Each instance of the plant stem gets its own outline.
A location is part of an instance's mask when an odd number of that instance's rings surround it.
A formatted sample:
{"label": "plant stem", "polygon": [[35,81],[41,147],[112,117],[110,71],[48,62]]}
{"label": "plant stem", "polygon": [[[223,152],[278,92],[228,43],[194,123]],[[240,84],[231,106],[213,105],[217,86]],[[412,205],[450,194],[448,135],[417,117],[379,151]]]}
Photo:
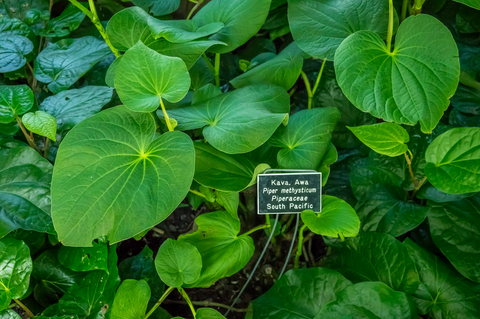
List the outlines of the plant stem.
{"label": "plant stem", "polygon": [[162,99],[163,98],[159,97],[160,101],[161,108],[165,118],[165,121],[167,125],[169,131],[174,131],[173,127],[171,126],[170,119],[168,115]]}
{"label": "plant stem", "polygon": [[207,63],[208,66],[213,73],[215,72],[215,68],[211,62],[210,60],[204,52],[202,55],[202,56]]}
{"label": "plant stem", "polygon": [[302,254],[303,241],[304,239],[303,235],[304,231],[307,227],[307,225],[305,224],[300,228],[299,233],[299,237],[296,255],[295,257],[294,268],[297,269],[299,268],[299,261],[300,257]]}
{"label": "plant stem", "polygon": [[315,94],[320,82],[324,69],[326,62],[327,59],[325,58],[323,61],[321,68],[317,77],[316,82],[312,91],[312,99]]}
{"label": "plant stem", "polygon": [[193,315],[194,318],[196,318],[196,312],[194,307],[190,299],[185,291],[182,287],[178,287],[178,290],[189,306]]}
{"label": "plant stem", "polygon": [[54,0],[50,0],[49,3],[49,12],[51,13],[54,2]]}
{"label": "plant stem", "polygon": [[414,173],[413,174],[412,164],[413,154],[411,158],[407,155],[407,152],[405,152],[404,155],[406,159],[408,166],[410,175],[415,188],[417,188],[417,182]]}
{"label": "plant stem", "polygon": [[[235,308],[230,308],[229,306],[222,304],[206,300],[204,301],[192,301],[190,302],[194,305],[206,307],[217,307],[222,308],[229,309],[235,312],[249,312],[251,311],[247,308],[243,309]],[[165,300],[165,304],[184,304],[182,305],[188,304],[186,301],[180,300]]]}
{"label": "plant stem", "polygon": [[187,17],[186,20],[189,20],[194,12],[198,9],[198,7],[202,4],[204,0],[198,0],[194,7],[192,8]]}
{"label": "plant stem", "polygon": [[215,55],[215,67],[214,71],[215,81],[217,87],[220,87],[220,55],[221,54],[217,53]]}
{"label": "plant stem", "polygon": [[393,34],[393,25],[394,15],[393,11],[394,11],[393,5],[393,1],[391,0],[389,0],[389,19],[387,37],[387,49],[388,53],[391,53],[391,46]]}
{"label": "plant stem", "polygon": [[307,76],[303,70],[301,71],[301,75],[305,84],[305,86],[307,91],[308,99],[308,109],[311,109],[312,99],[313,101],[313,96],[311,86]]}
{"label": "plant stem", "polygon": [[17,299],[13,299],[15,303],[16,303],[25,311],[27,316],[30,318],[34,317],[34,315],[21,301]]}
{"label": "plant stem", "polygon": [[190,189],[189,191],[194,194],[204,198],[207,199],[207,197],[202,193],[198,191]]}
{"label": "plant stem", "polygon": [[418,191],[423,185],[426,181],[427,180],[427,176],[425,176],[418,184],[417,188],[416,186],[412,194],[411,198],[413,199]]}
{"label": "plant stem", "polygon": [[270,228],[271,226],[272,225],[263,224],[265,225],[261,225],[254,228],[250,230],[243,234],[241,235],[248,235],[258,230],[264,229],[266,228]]}
{"label": "plant stem", "polygon": [[[268,214],[265,215],[266,221],[266,226],[267,224],[269,228],[271,225],[270,219],[270,215]],[[273,236],[271,241],[274,246],[276,243],[275,237]]]}
{"label": "plant stem", "polygon": [[50,140],[47,136],[46,139],[44,149],[44,153],[43,157],[47,159],[48,155],[48,153],[50,146]]}
{"label": "plant stem", "polygon": [[145,319],[147,319],[161,304],[167,297],[175,288],[173,287],[169,287],[163,294],[161,297],[148,313],[146,315],[144,318]]}
{"label": "plant stem", "polygon": [[242,209],[243,213],[247,214],[248,213],[248,209],[247,208],[240,199],[239,204],[240,208]]}
{"label": "plant stem", "polygon": [[403,0],[402,10],[400,19],[400,23],[402,23],[406,18],[407,11],[408,5],[409,0]]}
{"label": "plant stem", "polygon": [[76,0],[69,0],[69,1],[87,15],[98,30],[111,50],[115,55],[118,59],[121,55],[117,49],[112,45],[108,36],[100,21],[96,10],[95,5],[93,0],[88,0],[90,8],[90,11],[81,4]]}
{"label": "plant stem", "polygon": [[23,124],[20,117],[18,116],[16,116],[16,120],[26,139],[28,143],[33,149],[37,150],[34,139],[30,136],[26,130],[26,129]]}

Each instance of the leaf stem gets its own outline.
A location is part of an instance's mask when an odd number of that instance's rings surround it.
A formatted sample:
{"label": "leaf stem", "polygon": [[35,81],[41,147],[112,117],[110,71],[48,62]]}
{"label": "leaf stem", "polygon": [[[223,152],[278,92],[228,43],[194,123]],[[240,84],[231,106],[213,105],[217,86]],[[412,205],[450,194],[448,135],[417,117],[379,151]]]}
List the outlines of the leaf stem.
{"label": "leaf stem", "polygon": [[[270,215],[268,214],[266,214],[265,217],[266,221],[266,225],[268,225],[268,227],[271,227]],[[274,246],[276,243],[275,237],[273,236],[271,241]]]}
{"label": "leaf stem", "polygon": [[194,12],[198,9],[198,7],[202,4],[204,0],[198,0],[194,7],[192,8],[187,17],[186,20],[189,20]]}
{"label": "leaf stem", "polygon": [[297,269],[299,268],[299,260],[302,254],[302,250],[304,238],[303,234],[305,229],[307,228],[307,225],[305,224],[300,228],[299,233],[299,237],[296,255],[295,257],[294,268]]}
{"label": "leaf stem", "polygon": [[203,53],[202,56],[207,63],[208,66],[212,72],[215,72],[215,68],[208,57],[207,57],[206,53]]}
{"label": "leaf stem", "polygon": [[325,58],[323,61],[321,68],[317,77],[316,82],[312,91],[312,99],[315,94],[320,82],[324,69],[326,62],[327,59]]}
{"label": "leaf stem", "polygon": [[387,47],[388,53],[391,53],[391,46],[393,34],[394,12],[393,4],[393,0],[389,0],[389,20],[388,24],[387,41]]}
{"label": "leaf stem", "polygon": [[215,67],[214,71],[215,81],[217,87],[220,87],[220,55],[221,54],[217,53],[215,55]]}
{"label": "leaf stem", "polygon": [[402,23],[406,18],[407,11],[408,7],[409,0],[403,0],[402,10],[400,19],[400,23]]}
{"label": "leaf stem", "polygon": [[16,303],[25,311],[27,316],[30,318],[34,317],[34,315],[21,301],[17,299],[13,299],[15,303]]}
{"label": "leaf stem", "polygon": [[407,152],[404,153],[404,155],[406,159],[408,166],[410,175],[415,188],[417,188],[417,184],[418,185],[414,174],[413,171],[412,166],[413,154],[408,150],[410,152],[411,156],[410,158],[408,154],[407,156]]}
{"label": "leaf stem", "polygon": [[[251,312],[251,310],[247,308],[242,309],[236,308],[230,308],[230,306],[223,304],[217,303],[206,300],[204,301],[192,301],[190,302],[194,305],[206,307],[217,307],[221,308],[230,309],[231,311],[238,312],[247,313]],[[183,304],[181,305],[189,304],[186,301],[180,300],[165,300],[165,304]]]}
{"label": "leaf stem", "polygon": [[412,199],[414,198],[416,194],[426,181],[427,180],[427,176],[425,176],[418,184],[417,188],[416,186],[413,192],[411,197]]}
{"label": "leaf stem", "polygon": [[159,300],[157,302],[150,310],[145,316],[144,319],[146,319],[152,315],[154,311],[158,308],[167,297],[175,288],[173,287],[169,287],[163,294]]}
{"label": "leaf stem", "polygon": [[26,139],[29,145],[34,149],[38,151],[36,147],[34,139],[29,135],[21,120],[22,119],[18,116],[16,116],[16,120]]}
{"label": "leaf stem", "polygon": [[207,197],[202,193],[198,191],[191,189],[189,191],[194,194],[196,195],[204,198],[207,199]]}
{"label": "leaf stem", "polygon": [[50,146],[50,140],[47,136],[46,139],[44,147],[44,153],[43,157],[47,159],[48,159],[48,154]]}
{"label": "leaf stem", "polygon": [[243,234],[242,233],[242,237],[244,235],[248,235],[254,232],[262,229],[269,228],[272,226],[268,224],[263,224],[265,225],[261,225],[254,228],[250,230]]}
{"label": "leaf stem", "polygon": [[312,92],[311,85],[307,76],[303,70],[301,71],[301,75],[305,84],[306,90],[307,90],[308,100],[308,109],[311,109],[311,107],[313,96]]}
{"label": "leaf stem", "polygon": [[185,291],[182,287],[178,287],[178,290],[182,296],[188,304],[190,308],[193,315],[194,319],[196,318],[196,312],[194,307],[190,299]]}
{"label": "leaf stem", "polygon": [[174,131],[173,127],[171,125],[170,119],[168,115],[162,99],[160,96],[159,96],[161,108],[165,118],[165,121],[167,125],[169,131]]}

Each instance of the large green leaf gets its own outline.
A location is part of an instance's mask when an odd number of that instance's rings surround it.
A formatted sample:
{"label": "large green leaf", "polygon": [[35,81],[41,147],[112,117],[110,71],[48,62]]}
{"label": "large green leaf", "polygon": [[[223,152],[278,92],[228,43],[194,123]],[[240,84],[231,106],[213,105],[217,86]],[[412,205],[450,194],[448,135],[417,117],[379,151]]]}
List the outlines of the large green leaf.
{"label": "large green leaf", "polygon": [[15,120],[15,117],[19,116],[25,113],[31,109],[34,102],[34,98],[32,90],[26,85],[4,85],[0,87],[0,123],[9,123]]}
{"label": "large green leaf", "polygon": [[333,196],[323,195],[322,198],[322,209],[321,213],[317,213],[311,210],[306,210],[301,213],[302,220],[312,232],[320,235],[332,237],[353,237],[358,234],[360,227],[360,221],[354,209],[349,204],[342,200]]}
{"label": "large green leaf", "polygon": [[8,36],[19,35],[27,37],[30,39],[33,39],[31,29],[24,23],[18,19],[16,18],[1,17],[0,20],[0,33],[3,37],[3,35]]}
{"label": "large green leaf", "polygon": [[94,242],[92,247],[87,247],[83,248],[79,247],[73,247],[61,246],[58,255],[59,262],[66,267],[74,271],[80,271],[103,270],[108,272],[108,249],[107,244],[101,244]]}
{"label": "large green leaf", "polygon": [[303,110],[296,113],[290,117],[288,125],[284,127],[279,128],[269,141],[270,145],[282,148],[277,156],[278,163],[281,168],[292,169],[318,169],[323,158],[330,146],[331,134],[337,122],[340,118],[340,114],[336,108],[316,108],[309,110]]}
{"label": "large green leaf", "polygon": [[398,319],[416,319],[418,316],[416,312],[416,307],[405,293],[395,291],[383,283],[377,282],[362,282],[347,287],[337,294],[337,299],[324,306],[315,317],[315,319],[329,318],[334,319],[354,318],[387,319],[395,318]]}
{"label": "large green leaf", "polygon": [[47,307],[58,302],[59,300],[75,283],[80,281],[84,274],[85,273],[77,273],[61,265],[58,260],[58,250],[51,249],[44,252],[34,260],[33,267],[32,276],[37,282],[34,288],[34,294],[35,300],[43,306]]}
{"label": "large green leaf", "polygon": [[162,20],[151,17],[148,20],[148,25],[152,34],[155,39],[164,38],[169,42],[174,43],[183,43],[206,37],[220,31],[225,25],[221,22],[216,22],[204,25],[200,28],[195,20]]}
{"label": "large green leaf", "polygon": [[209,39],[224,42],[228,46],[214,46],[209,50],[216,53],[226,53],[234,50],[246,42],[259,31],[266,19],[270,9],[271,0],[212,0],[199,11],[193,18],[196,23],[200,27],[216,22],[222,22],[225,27]]}
{"label": "large green leaf", "polygon": [[302,70],[303,62],[303,51],[299,49],[296,43],[294,41],[274,58],[237,77],[230,81],[235,88],[239,88],[254,84],[271,83],[271,84],[283,87],[288,90],[295,84]]}
{"label": "large green leaf", "polygon": [[409,142],[410,138],[406,130],[398,124],[392,123],[384,122],[377,124],[360,126],[356,127],[348,127],[355,135],[362,142],[376,152],[383,155],[394,157],[406,153],[408,149],[407,143]]}
{"label": "large green leaf", "polygon": [[71,3],[59,16],[52,19],[47,22],[45,28],[39,31],[39,35],[46,37],[64,37],[69,35],[70,33],[78,28],[84,19],[86,15],[78,8]]}
{"label": "large green leaf", "polygon": [[[300,48],[315,58],[327,59],[333,61],[336,50],[345,38],[354,33],[361,30],[367,30],[378,35],[382,39],[386,39],[387,36],[389,9],[388,1],[350,0],[288,0],[288,16],[290,24],[290,28],[293,36]],[[398,24],[398,19],[395,19],[395,28]]]}
{"label": "large green leaf", "polygon": [[56,140],[57,123],[55,118],[51,115],[45,112],[41,111],[37,111],[35,112],[31,112],[27,113],[22,117],[22,121],[26,128],[33,133],[46,137],[54,141]]}
{"label": "large green leaf", "polygon": [[[169,116],[175,119],[178,123],[177,130],[191,130],[205,127],[202,134],[210,144],[221,151],[230,154],[246,153],[255,149],[267,141],[281,124],[289,112],[289,95],[283,88],[269,85],[256,85],[229,92],[193,106],[168,111]],[[164,116],[160,110],[156,113],[160,117]]]}
{"label": "large green leaf", "polygon": [[358,108],[363,111],[385,120],[410,125],[420,122],[422,131],[428,133],[434,129],[449,104],[449,98],[454,94],[459,81],[460,69],[457,47],[449,30],[439,21],[431,16],[422,14],[407,18],[399,27],[393,52],[389,52],[383,40],[377,34],[370,31],[359,31],[348,37],[338,48],[335,55],[335,68],[338,82],[346,96]]}
{"label": "large green leaf", "polygon": [[180,287],[184,284],[192,284],[199,278],[202,267],[202,257],[196,247],[186,242],[172,240],[169,237],[159,248],[155,261],[155,266],[160,277],[165,284],[172,287]]}
{"label": "large green leaf", "polygon": [[437,246],[450,261],[455,268],[463,275],[469,279],[476,282],[480,282],[480,194],[454,202],[445,203],[443,204],[429,203],[432,207],[428,215],[431,237]]}
{"label": "large green leaf", "polygon": [[267,164],[260,164],[255,162],[243,155],[232,155],[226,154],[218,150],[206,143],[194,142],[195,150],[195,174],[194,179],[201,185],[218,190],[229,192],[238,192],[256,183],[256,175],[271,167]]}
{"label": "large green leaf", "polygon": [[185,63],[188,69],[189,69],[193,66],[206,50],[215,45],[220,46],[225,46],[226,44],[222,42],[218,41],[210,40],[200,40],[192,41],[184,43],[171,43],[164,39],[159,39],[148,46],[152,49],[161,54],[168,56],[181,58]]}
{"label": "large green leaf", "polygon": [[130,111],[122,105],[105,111],[85,120],[72,129],[60,146],[57,156],[52,185],[52,216],[60,241],[66,245],[84,247],[91,246],[93,239],[104,236],[112,243],[129,238],[161,222],[174,210],[187,194],[194,174],[194,150],[191,138],[180,132],[168,132],[157,138],[155,134],[155,122],[151,114]]}
{"label": "large green leaf", "polygon": [[480,128],[456,128],[450,130],[436,138],[428,148],[425,156],[427,164],[425,168],[425,172],[430,182],[441,191],[450,194],[459,194],[480,191]]}
{"label": "large green leaf", "polygon": [[326,259],[324,266],[335,270],[339,272],[354,283],[369,281],[378,281],[384,283],[393,289],[398,291],[402,291],[408,294],[415,292],[419,284],[419,278],[412,260],[402,243],[390,235],[386,234],[371,232],[363,232],[354,238],[348,239],[345,246],[333,248],[333,252]]}
{"label": "large green leaf", "polygon": [[66,315],[76,315],[86,319],[93,319],[102,318],[107,310],[113,305],[114,294],[116,289],[120,283],[120,279],[118,275],[117,263],[118,259],[116,253],[116,246],[111,246],[109,250],[108,259],[108,268],[105,270],[95,270],[90,272],[77,283],[75,283],[59,301],[58,306],[59,312]]}
{"label": "large green leaf", "polygon": [[463,4],[478,10],[480,10],[480,1],[478,0],[453,0],[455,1]]}
{"label": "large green leaf", "polygon": [[411,240],[407,238],[404,242],[412,259],[413,259],[420,277],[421,284],[418,290],[413,294],[413,298],[418,307],[419,314],[428,314],[435,319],[441,319],[450,318],[454,319],[473,318],[480,317],[480,309],[477,307],[480,302],[480,285],[472,282],[462,276],[449,264],[439,257],[419,247]]}
{"label": "large green leaf", "polygon": [[115,87],[120,98],[125,105],[132,110],[136,111],[147,112],[155,111],[159,106],[162,98],[172,103],[179,102],[187,93],[190,86],[190,78],[185,63],[179,58],[166,56],[158,53],[144,45],[141,41],[129,49],[125,54],[120,61],[117,68],[115,78]]}
{"label": "large green leaf", "polygon": [[115,295],[110,317],[112,319],[144,319],[150,297],[150,289],[147,283],[143,280],[138,281],[129,279],[122,282]]}
{"label": "large green leaf", "polygon": [[6,36],[0,35],[0,73],[4,73],[14,71],[19,69],[24,66],[27,61],[26,56],[31,53],[34,47],[32,42],[26,37],[19,35],[10,36]]}
{"label": "large green leaf", "polygon": [[182,0],[131,0],[135,5],[140,7],[146,11],[156,16],[161,16],[169,14],[177,10]]}
{"label": "large green leaf", "polygon": [[140,8],[135,6],[133,7],[127,8],[115,14],[108,22],[106,30],[112,45],[120,51],[126,51],[140,41],[147,45],[151,44],[154,40],[149,29],[147,22],[150,15]]}
{"label": "large green leaf", "polygon": [[209,287],[218,280],[224,277],[229,277],[241,270],[248,262],[253,255],[255,248],[252,238],[247,235],[238,235],[240,231],[240,220],[227,212],[223,211],[219,211],[201,215],[194,220],[199,229],[193,233],[182,235],[177,240],[186,242],[196,247],[201,254],[203,267],[199,278],[193,284],[183,285],[186,287]]}
{"label": "large green leaf", "polygon": [[407,198],[407,192],[400,188],[381,184],[375,184],[363,198],[359,198],[359,201],[356,207],[356,211],[360,218],[362,226],[362,230],[367,231],[385,232],[395,237],[399,236],[415,228],[423,222],[427,215],[429,208],[424,206],[419,205]]}
{"label": "large green leaf", "polygon": [[312,319],[322,306],[336,299],[336,294],[352,284],[339,273],[329,269],[316,267],[307,269],[294,269],[287,272],[280,278],[270,290],[252,302],[253,308],[253,319]]}
{"label": "large green leaf", "polygon": [[52,177],[53,165],[42,157],[36,151],[29,147],[23,146],[12,148],[0,149],[0,237],[4,236],[10,232],[16,229],[32,230],[40,232],[46,232],[54,234],[54,231],[50,214],[51,201],[50,196],[50,184]]}
{"label": "large green leaf", "polygon": [[28,246],[22,241],[13,238],[9,236],[4,238],[0,239],[0,310],[6,309],[12,300],[13,299],[19,299],[26,293],[29,286],[29,281],[32,270],[32,262]]}
{"label": "large green leaf", "polygon": [[112,99],[113,89],[102,86],[87,86],[82,88],[63,91],[56,95],[48,97],[44,100],[39,107],[40,110],[45,112],[54,116],[57,122],[57,128],[59,131],[64,130],[68,130],[87,118],[97,113]]}
{"label": "large green leaf", "polygon": [[39,81],[47,84],[50,91],[57,93],[67,89],[96,64],[111,53],[110,49],[106,43],[92,36],[87,36],[76,39],[64,39],[52,44],[51,43],[40,53],[35,61],[34,75]]}

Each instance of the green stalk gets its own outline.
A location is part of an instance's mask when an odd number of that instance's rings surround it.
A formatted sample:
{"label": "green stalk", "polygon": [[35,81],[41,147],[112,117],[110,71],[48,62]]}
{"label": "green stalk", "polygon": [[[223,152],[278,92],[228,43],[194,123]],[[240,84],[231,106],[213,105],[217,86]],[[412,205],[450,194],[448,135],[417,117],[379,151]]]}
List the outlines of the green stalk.
{"label": "green stalk", "polygon": [[220,72],[219,74],[220,68],[220,55],[221,54],[217,53],[215,55],[215,68],[214,72],[216,85],[218,87],[220,87]]}
{"label": "green stalk", "polygon": [[299,232],[299,237],[296,255],[295,257],[294,268],[297,269],[299,268],[299,260],[302,254],[302,250],[304,237],[303,235],[304,231],[307,227],[305,223],[300,229]]}
{"label": "green stalk", "polygon": [[193,315],[194,319],[196,318],[196,312],[194,307],[190,299],[185,291],[182,287],[179,287],[178,290],[182,296],[188,304],[190,308]]}
{"label": "green stalk", "polygon": [[[271,227],[270,216],[271,215],[267,214],[265,215],[266,221],[266,225],[268,225],[268,227]],[[276,243],[275,237],[273,236],[271,241],[274,246]]]}
{"label": "green stalk", "polygon": [[312,99],[315,94],[320,82],[323,72],[326,62],[326,57],[323,61],[321,68],[317,77],[316,82],[312,91]]}
{"label": "green stalk", "polygon": [[409,0],[403,0],[402,10],[400,19],[400,23],[404,21],[406,18],[407,11],[408,7],[408,4]]}
{"label": "green stalk", "polygon": [[301,71],[301,75],[304,81],[307,92],[308,98],[308,109],[311,109],[313,97],[311,86],[307,76],[304,71]]}
{"label": "green stalk", "polygon": [[202,193],[198,191],[191,189],[189,191],[194,194],[196,195],[204,198],[207,199],[207,197]]}
{"label": "green stalk", "polygon": [[250,230],[243,234],[241,235],[248,235],[258,230],[265,229],[265,228],[269,228],[272,226],[268,224],[263,224],[265,225],[261,225],[254,228]]}
{"label": "green stalk", "polygon": [[16,299],[14,299],[14,302],[18,304],[25,312],[27,316],[27,317],[31,318],[35,316],[34,315],[20,300]]}
{"label": "green stalk", "polygon": [[204,0],[198,0],[195,5],[189,13],[186,19],[187,20],[189,20],[194,12],[198,9],[198,7],[202,4]]}
{"label": "green stalk", "polygon": [[23,124],[21,118],[18,116],[16,116],[16,120],[18,124],[18,125],[22,131],[28,143],[33,149],[37,150],[34,139],[30,136],[26,130],[26,129]]}
{"label": "green stalk", "polygon": [[387,49],[388,53],[391,53],[391,46],[393,34],[393,23],[394,18],[393,9],[394,11],[393,5],[393,1],[391,0],[389,0],[389,19],[387,37]]}
{"label": "green stalk", "polygon": [[202,56],[206,62],[208,66],[213,73],[215,72],[215,68],[212,64],[210,60],[206,55],[207,54],[203,53]]}
{"label": "green stalk", "polygon": [[175,288],[173,287],[169,287],[164,293],[154,306],[152,308],[146,315],[144,318],[145,319],[149,318],[153,313],[161,304],[167,297]]}
{"label": "green stalk", "polygon": [[167,125],[169,131],[174,131],[173,127],[171,125],[170,119],[167,112],[162,99],[163,98],[159,97],[160,101],[161,108],[164,115],[165,121]]}

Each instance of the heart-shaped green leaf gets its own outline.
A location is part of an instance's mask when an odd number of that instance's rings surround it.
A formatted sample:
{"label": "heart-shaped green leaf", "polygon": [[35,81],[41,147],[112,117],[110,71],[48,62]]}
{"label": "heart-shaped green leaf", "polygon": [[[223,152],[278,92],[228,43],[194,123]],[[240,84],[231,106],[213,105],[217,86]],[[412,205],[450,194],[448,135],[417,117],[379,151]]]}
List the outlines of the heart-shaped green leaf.
{"label": "heart-shaped green leaf", "polygon": [[322,210],[319,214],[311,210],[306,210],[301,213],[302,220],[312,232],[320,235],[332,237],[354,237],[358,234],[360,227],[360,221],[355,211],[348,203],[343,200],[333,196],[323,195],[322,198]]}
{"label": "heart-shaped green leaf", "polygon": [[478,0],[453,0],[455,1],[463,4],[478,10],[480,10],[480,1]]}
{"label": "heart-shaped green leaf", "polygon": [[[322,59],[326,58],[330,61],[333,61],[336,50],[345,38],[358,31],[367,30],[376,34],[382,39],[386,39],[388,26],[389,6],[388,1],[352,0],[288,0],[288,16],[292,34],[299,47],[313,57]],[[398,24],[398,19],[395,14],[395,28]]]}
{"label": "heart-shaped green leaf", "polygon": [[223,28],[224,24],[221,22],[216,22],[204,25],[200,28],[195,20],[160,20],[153,17],[148,18],[148,25],[152,35],[155,39],[164,38],[169,42],[174,43],[183,43],[206,37],[217,32]]}
{"label": "heart-shaped green leaf", "polygon": [[309,110],[303,110],[298,112],[291,116],[287,126],[279,128],[268,142],[273,146],[282,148],[276,157],[281,168],[294,169],[318,169],[323,158],[329,149],[331,138],[331,134],[334,129],[337,122],[340,118],[340,114],[338,110],[334,108],[317,108]]}
{"label": "heart-shaped green leaf", "polygon": [[116,293],[110,314],[110,319],[144,319],[151,293],[147,282],[143,280],[139,281],[128,279],[123,281]]}
{"label": "heart-shaped green leaf", "polygon": [[270,9],[271,0],[212,0],[199,11],[193,18],[200,28],[211,23],[220,22],[224,24],[224,28],[217,33],[210,37],[209,39],[224,42],[228,46],[214,46],[209,50],[216,53],[226,53],[234,50],[246,42],[259,31],[266,19]]}
{"label": "heart-shaped green leaf", "polygon": [[4,238],[0,239],[0,258],[1,262],[0,275],[0,310],[6,309],[12,300],[21,298],[27,291],[29,284],[30,275],[32,271],[32,260],[30,256],[30,252],[28,247],[24,242],[8,236]]}
{"label": "heart-shaped green leaf", "polygon": [[429,133],[434,129],[449,104],[449,99],[455,92],[459,81],[460,69],[457,46],[449,30],[439,21],[431,16],[422,14],[407,18],[399,27],[395,41],[395,46],[393,52],[389,52],[384,42],[377,34],[370,31],[359,31],[348,37],[338,48],[335,55],[335,69],[338,82],[346,96],[357,108],[389,122],[393,121],[399,124],[407,124],[412,125],[420,121],[422,132]]}
{"label": "heart-shaped green leaf", "polygon": [[15,120],[15,117],[19,116],[25,113],[31,109],[34,102],[34,98],[32,90],[26,85],[5,85],[0,87],[0,123],[9,123]]}
{"label": "heart-shaped green leaf", "polygon": [[159,248],[155,261],[156,269],[160,277],[165,284],[172,287],[180,287],[185,284],[192,284],[199,278],[202,267],[202,257],[195,246],[193,246],[186,242],[172,240],[169,237]]}
{"label": "heart-shaped green leaf", "polygon": [[[269,139],[288,114],[289,110],[289,95],[283,88],[269,85],[254,85],[220,95],[205,102],[188,107],[168,111],[169,116],[175,119],[178,123],[177,130],[191,130],[205,127],[202,134],[210,144],[221,151],[230,154],[236,154],[249,152],[257,148]],[[156,115],[163,117],[159,110]]]}
{"label": "heart-shaped green leaf", "polygon": [[24,66],[27,61],[26,55],[33,51],[34,46],[32,42],[26,37],[20,35],[8,36],[4,36],[3,33],[0,37],[0,73],[4,73],[14,71],[19,69]]}
{"label": "heart-shaped green leaf", "polygon": [[59,240],[67,246],[87,247],[92,245],[92,239],[104,236],[113,243],[129,238],[161,222],[174,210],[187,194],[192,181],[194,170],[194,150],[191,138],[180,132],[168,132],[159,137],[155,137],[155,122],[151,114],[132,112],[122,105],[105,111],[85,120],[72,129],[62,142],[57,155],[52,186],[52,215]]}
{"label": "heart-shaped green leaf", "polygon": [[429,181],[437,188],[441,191],[448,194],[457,194],[475,192],[480,191],[480,128],[456,128],[450,130],[436,138],[428,148],[425,156],[427,164],[425,167],[425,172]]}
{"label": "heart-shaped green leaf", "polygon": [[178,240],[186,242],[196,247],[201,254],[203,267],[199,278],[194,283],[183,286],[187,287],[208,287],[221,278],[231,276],[243,268],[248,262],[252,256],[255,249],[252,238],[247,235],[238,235],[240,231],[240,220],[224,211],[218,211],[201,215],[195,219],[198,229],[196,232],[179,236]]}
{"label": "heart-shaped green leaf", "polygon": [[373,232],[363,232],[356,237],[349,239],[344,246],[338,247],[333,247],[331,254],[326,258],[324,266],[331,269],[335,269],[348,279],[355,283],[366,281],[383,282],[391,288],[397,291],[402,291],[408,294],[414,293],[420,284],[418,275],[414,263],[403,244],[391,235]]}
{"label": "heart-shaped green leaf", "polygon": [[29,147],[23,146],[13,148],[0,150],[0,217],[0,237],[4,236],[16,229],[32,230],[39,232],[55,233],[50,215],[51,208],[50,189],[53,168],[52,164],[41,156],[36,151]]}
{"label": "heart-shaped green leaf", "polygon": [[410,139],[406,130],[398,124],[385,122],[377,124],[352,127],[347,128],[352,131],[359,140],[376,152],[383,155],[394,157],[404,154],[408,149],[407,143],[408,143]]}
{"label": "heart-shaped green leaf", "polygon": [[51,115],[45,112],[41,111],[36,111],[38,112],[33,112],[27,113],[22,117],[22,121],[26,128],[32,132],[39,135],[44,136],[54,141],[57,140],[55,136],[57,129],[57,123],[55,118]]}
{"label": "heart-shaped green leaf", "polygon": [[254,84],[268,83],[282,87],[288,90],[293,86],[298,79],[302,70],[304,52],[300,50],[295,42],[293,42],[288,46],[274,58],[237,77],[230,81],[235,88],[239,88]]}
{"label": "heart-shaped green leaf", "polygon": [[112,53],[106,43],[92,36],[87,36],[76,39],[64,39],[54,43],[50,43],[38,56],[35,62],[34,74],[36,79],[47,84],[50,91],[54,93],[58,93],[67,89],[96,64]]}
{"label": "heart-shaped green leaf", "polygon": [[173,103],[179,102],[188,92],[190,85],[190,78],[185,64],[180,58],[170,57],[160,54],[149,48],[140,41],[125,53],[120,61],[116,70],[115,83],[115,87],[120,98],[127,107],[134,111],[149,112],[155,111],[159,106],[162,98]]}
{"label": "heart-shaped green leaf", "polygon": [[147,23],[148,19],[150,15],[140,8],[135,6],[133,7],[127,8],[116,13],[109,21],[107,25],[106,31],[113,46],[121,51],[126,51],[135,45],[138,41],[142,41],[145,45],[149,45],[154,41]]}
{"label": "heart-shaped green leaf", "polygon": [[56,95],[48,97],[44,100],[39,107],[38,109],[54,116],[57,122],[57,127],[59,131],[64,130],[69,130],[85,119],[97,113],[112,99],[113,89],[102,86],[87,86],[82,88],[63,91]]}
{"label": "heart-shaped green leaf", "polygon": [[226,154],[220,151],[206,143],[194,142],[195,150],[195,174],[194,179],[201,185],[218,190],[229,192],[238,192],[256,183],[256,175],[271,167],[267,164],[260,164],[255,162],[243,155],[232,155]]}

